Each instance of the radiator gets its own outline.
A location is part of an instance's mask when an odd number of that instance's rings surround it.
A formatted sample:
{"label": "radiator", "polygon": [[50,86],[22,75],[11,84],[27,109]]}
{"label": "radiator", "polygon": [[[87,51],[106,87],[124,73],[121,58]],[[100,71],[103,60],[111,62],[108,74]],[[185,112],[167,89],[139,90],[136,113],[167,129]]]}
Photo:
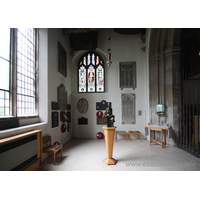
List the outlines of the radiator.
{"label": "radiator", "polygon": [[14,136],[6,138],[0,139],[0,171],[12,171],[35,170],[39,170],[39,167],[42,156],[42,131],[38,130],[34,130],[36,131],[32,131],[24,133]]}

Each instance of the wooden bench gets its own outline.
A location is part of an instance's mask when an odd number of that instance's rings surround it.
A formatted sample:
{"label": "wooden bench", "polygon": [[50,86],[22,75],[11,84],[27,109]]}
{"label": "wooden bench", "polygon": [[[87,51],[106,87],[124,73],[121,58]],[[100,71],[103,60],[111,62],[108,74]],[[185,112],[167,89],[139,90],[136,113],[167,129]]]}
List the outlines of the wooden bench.
{"label": "wooden bench", "polygon": [[117,142],[117,134],[125,134],[126,136],[126,142],[127,140],[127,132],[125,131],[115,131],[115,139]]}
{"label": "wooden bench", "polygon": [[131,134],[138,134],[138,138],[139,140],[139,136],[140,134],[141,143],[142,141],[142,133],[139,131],[128,131],[130,139],[131,142]]}

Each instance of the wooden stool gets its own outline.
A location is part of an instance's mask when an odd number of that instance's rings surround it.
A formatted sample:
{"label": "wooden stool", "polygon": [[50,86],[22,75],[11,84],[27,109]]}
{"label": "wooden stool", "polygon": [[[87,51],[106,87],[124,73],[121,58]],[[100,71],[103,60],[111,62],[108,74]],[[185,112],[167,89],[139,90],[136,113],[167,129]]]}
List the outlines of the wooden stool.
{"label": "wooden stool", "polygon": [[140,134],[141,143],[142,141],[142,133],[138,131],[128,131],[130,139],[131,142],[131,134],[138,134],[138,138],[139,140],[139,136]]}
{"label": "wooden stool", "polygon": [[115,139],[117,142],[117,134],[125,134],[126,136],[126,142],[127,140],[127,132],[125,131],[115,131]]}

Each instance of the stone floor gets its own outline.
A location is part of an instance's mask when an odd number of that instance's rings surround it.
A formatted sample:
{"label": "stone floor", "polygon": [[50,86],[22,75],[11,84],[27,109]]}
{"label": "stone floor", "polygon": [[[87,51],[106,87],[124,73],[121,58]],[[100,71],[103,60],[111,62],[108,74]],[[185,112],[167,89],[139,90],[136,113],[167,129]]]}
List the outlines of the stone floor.
{"label": "stone floor", "polygon": [[64,145],[63,150],[63,156],[61,159],[59,151],[56,156],[56,165],[53,164],[53,156],[49,157],[41,163],[40,171],[200,171],[200,159],[183,150],[179,148],[170,146],[166,146],[162,149],[160,145],[154,144],[150,146],[148,141],[146,140],[141,141],[137,139],[132,140],[127,142],[123,139],[114,142],[113,156],[117,161],[116,165],[106,165],[103,161],[107,156],[105,143],[104,139],[100,140],[96,139],[72,139]]}

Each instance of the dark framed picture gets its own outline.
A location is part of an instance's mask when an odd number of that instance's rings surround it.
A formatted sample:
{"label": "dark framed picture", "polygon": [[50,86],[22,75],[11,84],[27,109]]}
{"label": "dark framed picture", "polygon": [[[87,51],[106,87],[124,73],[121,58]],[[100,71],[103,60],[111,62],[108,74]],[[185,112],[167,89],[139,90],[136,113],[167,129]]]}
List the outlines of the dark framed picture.
{"label": "dark framed picture", "polygon": [[58,72],[59,72],[65,77],[67,77],[67,54],[64,48],[58,40]]}
{"label": "dark framed picture", "polygon": [[58,121],[58,112],[52,112],[52,128],[59,126]]}

